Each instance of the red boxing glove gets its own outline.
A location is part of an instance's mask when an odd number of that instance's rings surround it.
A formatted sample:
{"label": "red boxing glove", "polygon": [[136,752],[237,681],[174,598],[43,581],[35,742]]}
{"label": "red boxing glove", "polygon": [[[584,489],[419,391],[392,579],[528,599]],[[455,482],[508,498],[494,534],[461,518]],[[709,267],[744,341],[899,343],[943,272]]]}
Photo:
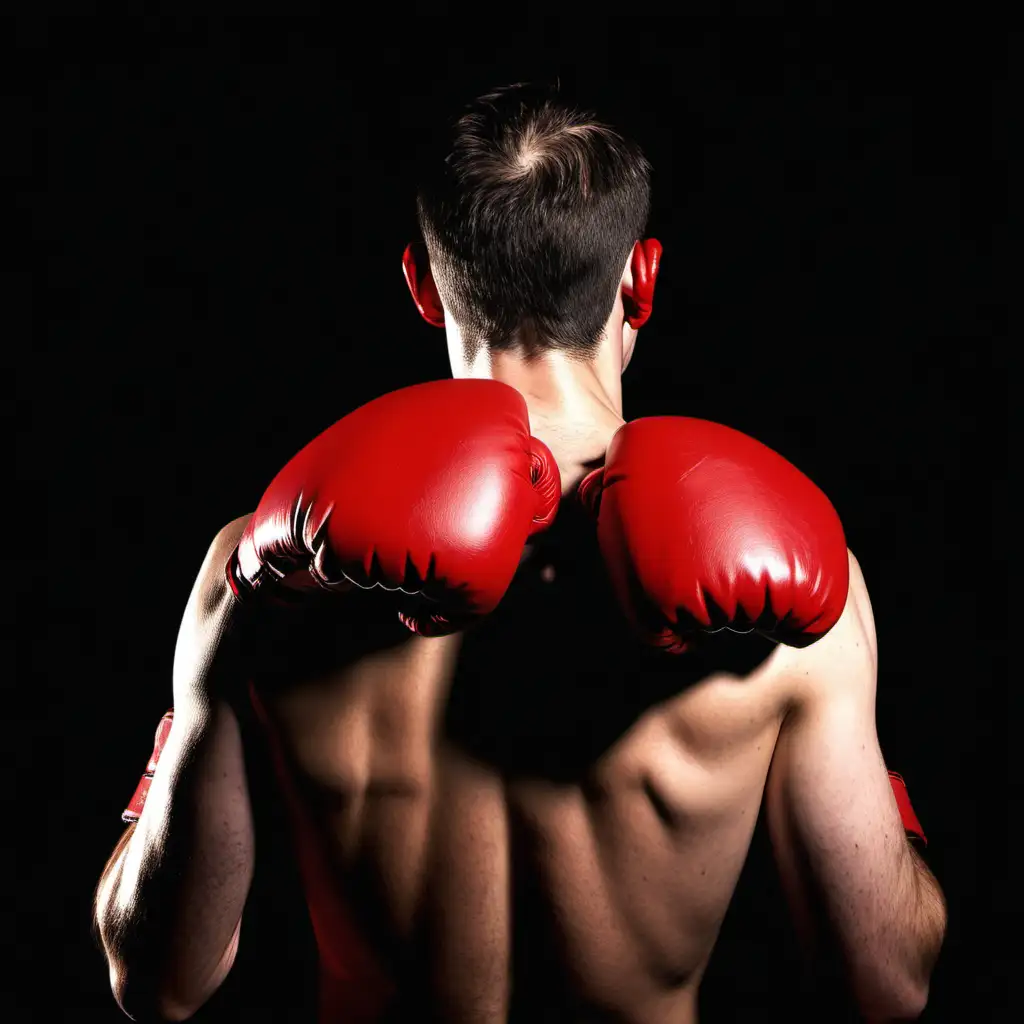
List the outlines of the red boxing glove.
{"label": "red boxing glove", "polygon": [[170,732],[173,720],[173,708],[165,713],[158,726],[155,736],[153,751],[133,796],[127,807],[122,814],[122,821],[129,823],[137,822],[141,815],[159,759]]}
{"label": "red boxing glove", "polygon": [[805,646],[826,633],[840,617],[847,598],[849,582],[848,552],[839,517],[825,495],[804,475],[774,451],[736,430],[703,420],[678,417],[653,417],[626,424],[612,439],[604,467],[584,478],[579,497],[598,515],[598,539],[615,590],[628,618],[649,643],[678,654],[695,632],[756,630],[790,646]]}
{"label": "red boxing glove", "polygon": [[922,842],[927,848],[928,842],[922,827],[911,804],[906,785],[901,775],[890,770],[888,774],[904,828],[908,838]]}
{"label": "red boxing glove", "polygon": [[652,314],[654,290],[660,266],[660,261],[663,249],[661,243],[655,239],[646,239],[635,244],[631,259],[632,289],[625,298],[626,322],[635,330],[645,325]]}
{"label": "red boxing glove", "polygon": [[228,565],[228,578],[240,599],[273,580],[287,587],[308,586],[310,577],[325,589],[379,586],[428,599],[430,606],[400,609],[402,620],[413,631],[430,636],[453,632],[495,609],[511,582],[528,536],[552,522],[561,495],[557,464],[544,444],[531,436],[525,400],[513,388],[493,380],[463,379],[425,383],[387,394],[338,421],[307,445],[280,471],[263,496]]}

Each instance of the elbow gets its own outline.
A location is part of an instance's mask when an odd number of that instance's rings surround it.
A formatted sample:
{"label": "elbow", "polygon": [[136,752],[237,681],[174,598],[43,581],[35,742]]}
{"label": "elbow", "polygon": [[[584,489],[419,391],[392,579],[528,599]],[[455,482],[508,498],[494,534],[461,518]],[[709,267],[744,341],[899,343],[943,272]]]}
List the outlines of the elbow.
{"label": "elbow", "polygon": [[191,1019],[221,986],[233,965],[238,946],[239,923],[231,942],[210,976],[185,972],[167,963],[157,970],[147,970],[136,960],[130,970],[124,960],[108,957],[111,987],[115,1000],[126,1015],[137,1021],[177,1022]]}
{"label": "elbow", "polygon": [[169,1022],[178,1022],[188,1020],[198,1011],[199,1007],[188,1007],[182,1004],[171,1001],[164,1001],[158,1005],[158,1020]]}
{"label": "elbow", "polygon": [[917,951],[917,955],[909,962],[897,967],[892,961],[878,968],[870,979],[861,976],[862,986],[858,987],[858,1003],[866,1018],[871,1021],[908,1021],[918,1019],[926,1009],[929,999],[931,975],[940,949],[942,937],[940,933],[927,948]]}
{"label": "elbow", "polygon": [[141,983],[122,967],[112,965],[110,969],[111,989],[115,1000],[126,1016],[137,1022],[177,1022],[189,1020],[198,1010],[200,1006],[191,1006],[160,992],[152,985]]}
{"label": "elbow", "polygon": [[917,1020],[923,1013],[928,1003],[929,987],[927,982],[917,983],[907,979],[902,982],[881,986],[875,986],[870,993],[860,994],[858,1000],[860,1010],[866,1020],[879,1024]]}
{"label": "elbow", "polygon": [[135,1021],[144,1021],[156,1018],[154,1000],[143,991],[143,987],[136,983],[124,966],[111,960],[109,964],[109,977],[112,994],[117,1004],[126,1016]]}

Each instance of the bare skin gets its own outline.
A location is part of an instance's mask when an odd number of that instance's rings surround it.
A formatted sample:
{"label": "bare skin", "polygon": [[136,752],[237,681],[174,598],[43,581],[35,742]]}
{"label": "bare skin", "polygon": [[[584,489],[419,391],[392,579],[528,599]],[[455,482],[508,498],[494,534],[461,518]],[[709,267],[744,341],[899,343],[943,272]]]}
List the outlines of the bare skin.
{"label": "bare skin", "polygon": [[[326,676],[294,681],[264,699],[340,877],[360,877],[359,892],[377,895],[355,911],[365,919],[364,933],[384,931],[378,954],[388,960],[387,946],[431,936],[419,955],[395,957],[403,962],[435,958],[428,972],[408,984],[427,986],[441,1020],[506,1021],[512,1008],[511,968],[516,974],[515,1002],[528,1004],[561,988],[564,1008],[587,1020],[601,1009],[615,1019],[646,1021],[693,1020],[698,985],[747,851],[778,733],[792,691],[775,655],[746,676],[718,671],[671,694],[667,668],[648,695],[621,693],[630,663],[608,661],[630,649],[625,636],[618,651],[595,647],[539,665],[525,688],[515,676],[526,663],[499,646],[488,681],[486,652],[468,650],[504,636],[432,640],[409,637],[382,656],[371,655]],[[553,563],[525,563],[516,584],[524,592],[551,587],[551,601],[583,600],[577,580],[545,582]],[[547,649],[549,638],[535,635],[525,642],[538,652]],[[517,716],[505,704],[518,697],[528,702]],[[572,663],[578,676],[569,688],[561,673]],[[471,671],[460,672],[460,654],[474,662]],[[641,691],[646,682],[639,676],[626,685]],[[467,691],[492,685],[492,696]],[[589,693],[590,708],[572,710]],[[514,632],[511,622],[493,633]]]}
{"label": "bare skin", "polygon": [[[687,1024],[697,1019],[698,988],[749,847],[763,796],[786,889],[810,942],[818,919],[830,922],[847,963],[853,995],[869,1019],[901,1019],[920,1013],[945,923],[941,893],[906,845],[874,731],[875,641],[867,592],[855,561],[846,613],[829,635],[805,651],[773,646],[757,636],[719,635],[679,658],[647,651],[632,640],[609,592],[588,522],[572,493],[622,422],[619,380],[635,339],[623,323],[619,296],[599,357],[589,364],[506,356],[459,362],[457,329],[448,328],[456,376],[489,375],[512,382],[527,398],[533,432],[550,446],[562,472],[564,501],[553,529],[530,544],[507,598],[490,620],[461,636],[427,640],[405,632],[383,592],[348,594],[309,611],[274,613],[255,630],[235,673],[248,678],[281,761],[280,782],[292,792],[298,832],[312,839],[302,853],[315,927],[323,936],[342,927],[358,937],[360,989],[388,992],[365,1016],[491,1024],[517,1019]],[[175,773],[187,777],[185,749],[231,750],[236,762],[208,770],[208,794],[234,778],[228,798],[244,833],[248,796],[237,788],[244,771],[228,701],[190,698],[184,683],[180,699],[208,709],[168,747],[140,825],[101,882],[98,915],[114,981],[131,974],[132,905],[146,899],[142,868],[159,850]],[[158,1005],[163,1016],[185,1020],[231,970],[251,867],[252,835],[232,839],[240,865],[217,890],[181,889],[180,900],[222,907],[205,931],[190,924],[187,959],[172,937]],[[221,531],[204,568],[208,616],[219,614],[224,561],[245,525],[245,517]],[[324,941],[325,1020],[344,1020],[347,988]]]}

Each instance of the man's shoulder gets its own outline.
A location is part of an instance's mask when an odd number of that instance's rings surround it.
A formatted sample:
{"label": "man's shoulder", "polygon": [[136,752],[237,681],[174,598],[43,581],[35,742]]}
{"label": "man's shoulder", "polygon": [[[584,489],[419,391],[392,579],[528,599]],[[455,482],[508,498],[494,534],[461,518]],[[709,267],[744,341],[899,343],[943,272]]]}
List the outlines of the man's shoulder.
{"label": "man's shoulder", "polygon": [[196,591],[201,599],[197,610],[204,609],[208,605],[217,603],[222,590],[228,587],[226,572],[227,564],[253,514],[249,513],[231,521],[219,529],[211,540],[196,580]]}
{"label": "man's shoulder", "polygon": [[829,632],[805,648],[786,648],[776,663],[776,670],[791,685],[794,700],[813,696],[825,689],[833,689],[842,685],[842,679],[849,677],[853,683],[870,676],[873,680],[877,663],[877,644],[873,616],[867,586],[859,563],[853,553],[848,551],[849,567],[849,590],[842,615]]}
{"label": "man's shoulder", "polygon": [[845,608],[838,625],[843,624],[846,637],[858,645],[865,645],[873,660],[877,657],[877,642],[870,598],[866,582],[859,563],[852,552],[848,550],[850,577],[849,591]]}
{"label": "man's shoulder", "polygon": [[236,546],[241,536],[252,517],[253,513],[247,513],[225,524],[218,530],[213,539],[210,550],[225,551],[230,552]]}
{"label": "man's shoulder", "polygon": [[236,547],[247,525],[252,517],[252,513],[247,513],[227,523],[216,532],[209,545],[203,567],[202,574],[214,569],[218,566],[222,568]]}

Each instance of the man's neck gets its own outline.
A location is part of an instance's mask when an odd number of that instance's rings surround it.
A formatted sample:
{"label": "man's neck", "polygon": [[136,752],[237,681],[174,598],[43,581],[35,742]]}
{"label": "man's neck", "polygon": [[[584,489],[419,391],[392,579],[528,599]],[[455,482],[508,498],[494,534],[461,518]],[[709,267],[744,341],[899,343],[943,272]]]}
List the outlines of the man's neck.
{"label": "man's neck", "polygon": [[532,433],[547,444],[555,458],[562,476],[563,494],[573,489],[587,472],[601,464],[610,439],[622,424],[620,378],[618,368],[602,366],[601,357],[587,362],[570,359],[563,352],[545,351],[528,359],[519,352],[492,352],[482,351],[467,370],[470,376],[487,377],[507,383],[522,394],[527,403]]}

